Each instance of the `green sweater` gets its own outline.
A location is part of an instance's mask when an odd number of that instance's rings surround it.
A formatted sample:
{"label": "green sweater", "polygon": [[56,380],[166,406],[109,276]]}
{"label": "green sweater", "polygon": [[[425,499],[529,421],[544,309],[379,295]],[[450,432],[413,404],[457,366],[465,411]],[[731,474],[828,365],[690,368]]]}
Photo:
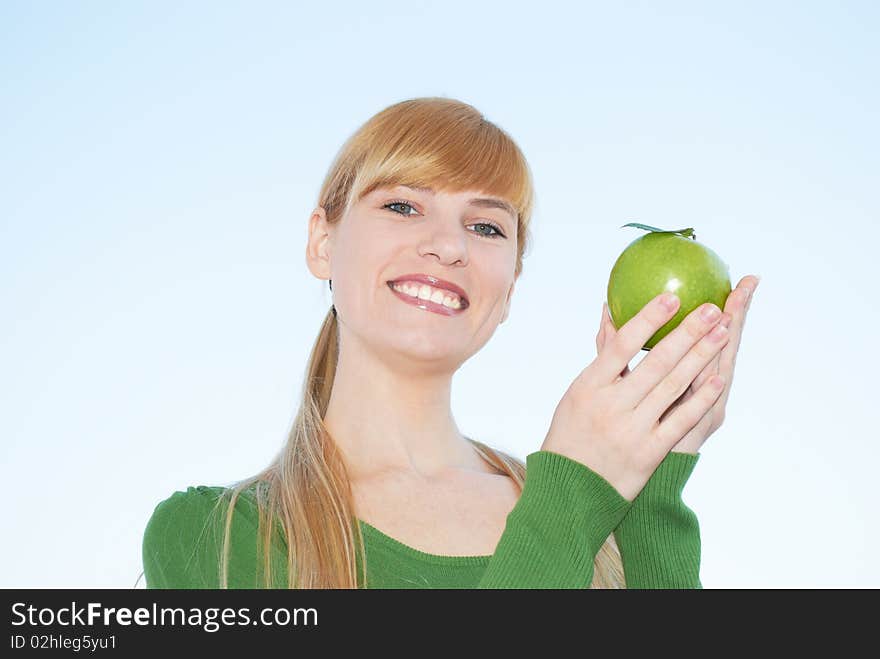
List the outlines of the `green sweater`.
{"label": "green sweater", "polygon": [[[507,518],[505,529],[492,555],[435,555],[416,550],[358,519],[364,535],[368,588],[588,588],[593,578],[593,561],[602,544],[613,531],[620,552],[628,588],[699,588],[700,536],[696,516],[683,502],[680,495],[700,455],[670,452],[634,501],[628,502],[605,480],[583,464],[556,453],[542,450],[527,455],[523,492]],[[143,536],[143,562],[147,588],[219,588],[218,563],[225,514],[217,515],[215,524],[205,524],[224,487],[199,486],[176,492],[158,504],[148,522]],[[228,583],[230,588],[261,588],[257,575],[257,510],[247,491],[239,497],[233,516]],[[287,587],[286,545],[280,536],[272,545],[273,588]]]}

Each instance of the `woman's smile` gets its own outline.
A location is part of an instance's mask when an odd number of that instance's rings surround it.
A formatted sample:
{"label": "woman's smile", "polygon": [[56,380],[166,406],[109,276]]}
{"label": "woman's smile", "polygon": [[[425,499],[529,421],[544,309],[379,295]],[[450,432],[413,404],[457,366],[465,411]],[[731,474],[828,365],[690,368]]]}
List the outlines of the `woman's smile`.
{"label": "woman's smile", "polygon": [[[445,316],[458,316],[467,309],[467,304],[463,305],[455,295],[445,295],[440,302],[442,293],[438,294],[436,290],[432,297],[429,292],[429,287],[425,285],[416,291],[416,286],[398,285],[396,289],[390,281],[387,286],[397,298],[410,305]],[[407,290],[417,295],[409,294],[403,291]],[[455,308],[456,304],[460,308]]]}

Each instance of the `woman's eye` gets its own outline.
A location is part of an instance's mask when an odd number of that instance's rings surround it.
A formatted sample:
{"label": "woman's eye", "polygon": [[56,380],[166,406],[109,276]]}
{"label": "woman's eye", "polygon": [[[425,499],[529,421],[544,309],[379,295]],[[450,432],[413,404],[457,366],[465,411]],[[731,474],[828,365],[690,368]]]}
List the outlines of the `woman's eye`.
{"label": "woman's eye", "polygon": [[488,237],[496,238],[500,238],[505,237],[498,227],[493,224],[489,223],[478,223],[473,226],[483,227],[487,227],[490,229],[494,230],[494,233],[487,233],[477,232]]}
{"label": "woman's eye", "polygon": [[401,201],[395,201],[384,205],[383,208],[388,208],[395,212],[399,214],[406,215],[411,215],[407,212],[401,212],[393,209],[392,207],[397,206],[402,206],[407,207],[413,210],[415,210],[409,203]]}
{"label": "woman's eye", "polygon": [[[471,226],[482,227],[486,227],[491,230],[490,232],[476,231],[477,234],[491,238],[504,238],[505,236],[499,227],[491,223],[481,222]],[[395,213],[407,216],[411,215],[410,212],[397,210],[393,207],[405,207],[414,211],[415,209],[410,203],[403,201],[392,201],[382,206],[388,209]]]}

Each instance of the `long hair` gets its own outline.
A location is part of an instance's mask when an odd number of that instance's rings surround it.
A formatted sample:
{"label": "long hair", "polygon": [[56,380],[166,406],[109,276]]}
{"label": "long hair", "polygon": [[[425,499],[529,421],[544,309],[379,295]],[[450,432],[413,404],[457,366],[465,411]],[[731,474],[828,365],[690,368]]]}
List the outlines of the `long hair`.
{"label": "long hair", "polygon": [[[363,536],[357,520],[345,466],[323,421],[333,385],[339,351],[337,319],[332,308],[327,313],[311,352],[302,388],[302,399],[287,441],[271,464],[258,474],[233,484],[218,502],[228,501],[219,567],[220,588],[227,588],[231,526],[236,500],[246,488],[253,488],[258,511],[258,555],[264,555],[258,570],[268,589],[274,584],[271,544],[275,535],[287,540],[287,588],[354,588],[368,586]],[[410,99],[391,105],[368,120],[340,148],[321,186],[318,203],[325,211],[329,224],[339,222],[355,202],[378,187],[397,184],[456,192],[475,189],[510,200],[518,214],[516,277],[522,271],[522,259],[530,240],[529,227],[534,199],[532,176],[524,156],[513,140],[472,106],[454,99],[430,97]],[[620,555],[611,534],[595,557],[593,588],[625,587]],[[522,491],[526,468],[522,461],[468,437],[478,454],[501,473],[510,476]]]}

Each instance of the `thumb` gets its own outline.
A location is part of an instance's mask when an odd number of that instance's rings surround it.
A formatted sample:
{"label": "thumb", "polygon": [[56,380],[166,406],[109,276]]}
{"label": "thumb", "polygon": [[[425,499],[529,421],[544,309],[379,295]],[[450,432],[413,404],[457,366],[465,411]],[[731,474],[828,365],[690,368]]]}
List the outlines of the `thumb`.
{"label": "thumb", "polygon": [[606,303],[603,302],[602,316],[600,320],[600,328],[597,334],[596,339],[596,345],[597,353],[601,352],[605,344],[606,338],[606,325],[605,321],[606,309]]}
{"label": "thumb", "polygon": [[[597,351],[601,352],[605,345],[616,337],[617,331],[612,320],[608,308],[606,301],[603,305],[602,327],[597,338]],[[627,364],[621,372],[619,377],[626,377],[631,371]]]}

